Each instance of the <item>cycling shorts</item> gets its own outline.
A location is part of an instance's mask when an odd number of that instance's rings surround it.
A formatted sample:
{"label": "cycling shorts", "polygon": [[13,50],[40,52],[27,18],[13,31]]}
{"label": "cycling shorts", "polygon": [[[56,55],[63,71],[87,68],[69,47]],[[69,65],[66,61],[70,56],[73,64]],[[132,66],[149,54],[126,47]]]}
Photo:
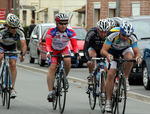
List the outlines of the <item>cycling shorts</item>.
{"label": "cycling shorts", "polygon": [[[67,54],[71,55],[71,52],[68,46],[66,46],[66,48],[62,50],[58,51],[52,49],[53,53],[53,55],[57,55],[60,54],[64,55]],[[56,57],[52,57],[51,60],[51,64],[57,64],[58,62],[58,58]]]}
{"label": "cycling shorts", "polygon": [[[4,52],[5,51],[16,51],[16,43],[15,43],[11,45],[3,45],[1,42],[0,44],[0,51]],[[17,61],[17,54],[10,54],[9,57],[9,59],[16,59]]]}
{"label": "cycling shorts", "polygon": [[[128,47],[128,48],[122,50],[118,50],[110,49],[109,48],[108,53],[112,54],[114,58],[117,58],[122,57],[123,59],[123,57],[127,52],[131,52],[133,55],[134,57],[134,53],[132,47]],[[109,69],[116,69],[117,67],[117,62],[115,61],[111,61],[109,64],[108,61],[106,61],[106,67]]]}

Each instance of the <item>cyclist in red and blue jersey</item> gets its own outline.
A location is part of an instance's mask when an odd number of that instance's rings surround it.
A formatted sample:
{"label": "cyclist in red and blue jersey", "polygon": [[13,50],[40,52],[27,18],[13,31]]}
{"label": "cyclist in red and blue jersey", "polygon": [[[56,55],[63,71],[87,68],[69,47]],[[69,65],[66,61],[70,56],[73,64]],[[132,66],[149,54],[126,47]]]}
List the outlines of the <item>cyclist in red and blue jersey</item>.
{"label": "cyclist in red and blue jersey", "polygon": [[[112,60],[114,59],[112,58],[119,58],[121,57],[125,59],[133,59],[134,56],[136,60],[136,63],[138,63],[138,57],[139,59],[139,63],[141,63],[141,56],[139,52],[139,50],[137,44],[137,38],[134,32],[134,29],[131,23],[127,21],[123,21],[119,28],[118,27],[111,29],[107,36],[107,38],[104,44],[100,53],[105,57],[107,57],[107,61],[111,64],[110,68],[107,73],[106,88],[107,99],[106,104],[105,110],[109,112],[111,112],[111,93],[113,92],[115,73],[116,75],[117,62]],[[126,80],[126,84],[127,90],[131,89],[129,87],[128,77],[133,65],[133,63],[131,62],[126,62],[124,65],[124,71]]]}
{"label": "cyclist in red and blue jersey", "polygon": [[[69,50],[68,42],[71,41],[71,42],[75,56],[77,57],[79,55],[78,52],[78,48],[77,43],[76,34],[72,28],[71,27],[67,27],[69,18],[68,17],[67,15],[63,13],[58,13],[60,14],[56,14],[55,19],[56,23],[56,27],[50,28],[47,33],[46,39],[46,43],[47,57],[50,58],[50,52],[52,52],[54,56],[55,55],[59,54],[66,55],[71,55],[70,48]],[[55,77],[56,68],[58,60],[57,59],[59,58],[55,57],[52,57],[51,60],[51,64],[49,68],[49,71],[47,75],[47,82],[49,91],[47,99],[50,102],[54,101],[53,100],[53,88]],[[66,76],[67,76],[70,70],[71,66],[71,58],[64,58],[64,65]],[[69,85],[68,84],[68,80],[66,83],[68,90]]]}
{"label": "cyclist in red and blue jersey", "polygon": [[[20,55],[19,57],[21,62],[23,62],[25,57],[25,52],[26,54],[27,48],[26,43],[25,36],[22,29],[18,28],[20,27],[20,23],[19,18],[15,15],[11,13],[9,13],[6,18],[6,22],[5,26],[1,27],[0,30],[0,51],[16,51],[17,49],[17,43],[20,39],[20,43],[23,51],[23,59]],[[11,91],[11,96],[9,97],[14,98],[17,96],[15,95],[17,95],[15,90],[14,89],[17,73],[16,64],[17,59],[17,55],[15,54],[13,54],[9,56],[9,61],[11,74],[12,82],[12,87],[13,87]],[[4,56],[3,54],[0,54],[0,66],[2,61],[2,60]]]}

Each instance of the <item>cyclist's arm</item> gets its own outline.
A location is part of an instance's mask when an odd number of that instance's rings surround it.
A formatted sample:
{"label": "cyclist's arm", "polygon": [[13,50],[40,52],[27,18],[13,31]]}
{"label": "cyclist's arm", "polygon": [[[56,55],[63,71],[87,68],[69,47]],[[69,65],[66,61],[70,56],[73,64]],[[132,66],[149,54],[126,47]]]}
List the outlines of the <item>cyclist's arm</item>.
{"label": "cyclist's arm", "polygon": [[[110,56],[114,57],[112,55],[107,52],[107,50],[112,46],[106,43],[104,43],[102,48],[100,52],[101,55],[105,57],[107,57],[108,62],[112,61],[111,60]],[[112,57],[112,59],[113,59],[113,58]]]}
{"label": "cyclist's arm", "polygon": [[139,53],[139,49],[140,48],[137,47],[133,48],[133,49],[135,56],[136,62],[138,65],[138,57],[139,59],[139,63],[140,65],[142,61],[140,51]]}
{"label": "cyclist's arm", "polygon": [[20,40],[20,42],[23,52],[23,56],[25,56],[27,49],[26,40]]}
{"label": "cyclist's arm", "polygon": [[50,33],[50,29],[47,33],[46,38],[46,51],[48,52],[52,51],[52,47],[51,49],[52,43],[52,38]]}

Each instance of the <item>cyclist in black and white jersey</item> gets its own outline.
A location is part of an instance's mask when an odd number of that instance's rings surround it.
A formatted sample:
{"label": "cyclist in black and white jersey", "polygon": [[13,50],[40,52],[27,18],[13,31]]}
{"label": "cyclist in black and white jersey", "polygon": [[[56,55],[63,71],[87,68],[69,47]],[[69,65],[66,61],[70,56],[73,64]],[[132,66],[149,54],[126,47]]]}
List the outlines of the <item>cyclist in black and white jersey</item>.
{"label": "cyclist in black and white jersey", "polygon": [[[102,47],[105,40],[105,37],[107,33],[110,28],[109,23],[107,19],[103,19],[103,20],[100,19],[97,23],[97,27],[94,27],[89,30],[87,34],[85,39],[84,50],[85,57],[88,59],[91,57],[103,57],[100,55],[100,51]],[[92,72],[93,74],[94,64],[94,60],[90,61],[92,62],[88,61],[87,64],[87,65],[89,69],[89,74],[88,78],[89,84],[92,84],[93,83],[92,79],[93,81],[93,76]]]}
{"label": "cyclist in black and white jersey", "polygon": [[[17,47],[17,41],[21,40],[20,41],[20,42],[23,52],[23,59],[20,55],[19,59],[20,57],[20,62],[23,62],[24,61],[24,57],[27,50],[26,42],[25,37],[25,36],[22,29],[20,28],[18,27],[20,27],[20,23],[19,18],[15,15],[11,13],[9,13],[6,18],[6,23],[7,21],[6,25],[0,28],[0,51],[16,51]],[[11,91],[11,98],[15,98],[16,97],[16,93],[14,89],[16,77],[17,75],[17,71],[16,66],[17,56],[16,54],[12,54],[11,56],[10,54],[9,60],[10,68],[11,72],[12,84],[13,87]],[[0,54],[0,65],[1,67],[1,63],[4,55],[2,54]]]}

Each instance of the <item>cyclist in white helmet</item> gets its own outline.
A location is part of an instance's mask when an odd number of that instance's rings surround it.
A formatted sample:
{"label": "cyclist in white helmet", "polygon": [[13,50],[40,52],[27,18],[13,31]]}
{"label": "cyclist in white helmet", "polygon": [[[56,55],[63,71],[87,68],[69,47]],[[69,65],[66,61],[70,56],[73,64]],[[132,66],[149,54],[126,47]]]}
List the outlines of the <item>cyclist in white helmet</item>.
{"label": "cyclist in white helmet", "polygon": [[116,22],[111,18],[107,18],[108,21],[110,25],[110,29],[114,28],[115,26],[116,28]]}
{"label": "cyclist in white helmet", "polygon": [[[19,57],[21,62],[25,61],[24,60],[24,58],[27,48],[26,43],[25,36],[22,30],[22,29],[18,28],[20,27],[20,23],[19,18],[15,15],[11,13],[9,13],[6,18],[6,25],[4,27],[0,28],[0,51],[15,51],[17,47],[17,43],[20,39],[20,43],[23,51],[23,59],[20,55]],[[12,82],[12,86],[13,86],[11,90],[11,96],[9,97],[14,98],[16,97],[16,93],[14,89],[15,85],[16,78],[17,74],[16,63],[17,59],[17,55],[15,54],[11,55],[10,56],[9,61],[11,74]],[[0,54],[0,66],[4,55],[2,54]]]}
{"label": "cyclist in white helmet", "polygon": [[[100,53],[100,51],[102,47],[105,40],[105,37],[107,33],[110,28],[109,29],[109,24],[107,20],[105,19],[102,20],[101,18],[97,23],[97,27],[94,27],[89,30],[86,36],[85,41],[84,48],[84,52],[86,59],[89,59],[91,57],[102,57]],[[95,64],[94,60],[90,61],[87,61],[87,66],[89,69],[89,76],[87,77],[88,81],[89,84],[93,84],[94,83],[93,78],[93,73],[92,75],[94,68]],[[87,90],[87,94],[89,93]]]}
{"label": "cyclist in white helmet", "polygon": [[[133,59],[134,56],[138,64],[138,57],[139,59],[139,63],[141,63],[141,56],[139,52],[139,50],[137,44],[137,38],[135,34],[134,33],[134,29],[131,23],[127,21],[123,21],[120,27],[112,28],[108,34],[107,38],[101,50],[101,55],[102,55],[107,58],[107,61],[111,64],[110,68],[107,73],[106,88],[106,94],[107,98],[105,110],[109,112],[111,112],[111,93],[113,92],[113,88],[114,80],[116,72],[117,65],[116,61],[113,61],[113,58],[117,58],[121,57],[125,59]],[[133,64],[132,62],[126,62],[124,65],[124,71],[126,80],[126,84],[127,92],[130,88],[128,80],[128,77],[132,68]]]}

